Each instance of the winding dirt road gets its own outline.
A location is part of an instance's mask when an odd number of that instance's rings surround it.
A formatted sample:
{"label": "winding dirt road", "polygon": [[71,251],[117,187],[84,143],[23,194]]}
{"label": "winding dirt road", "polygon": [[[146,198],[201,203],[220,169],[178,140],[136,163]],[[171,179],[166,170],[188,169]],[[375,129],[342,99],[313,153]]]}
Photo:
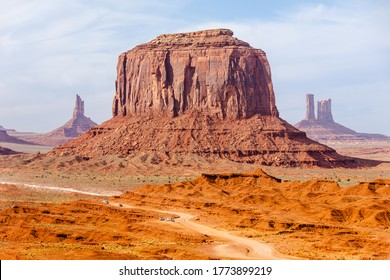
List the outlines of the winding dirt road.
{"label": "winding dirt road", "polygon": [[[282,259],[296,259],[296,258],[279,253],[270,245],[248,238],[235,235],[228,232],[216,229],[194,222],[194,216],[187,213],[174,211],[168,211],[121,204],[122,207],[152,211],[160,213],[169,214],[180,218],[175,218],[176,223],[180,225],[184,228],[192,230],[205,235],[211,236],[217,239],[227,241],[227,244],[218,245],[214,247],[214,254],[223,258],[260,260],[261,259],[273,260]],[[119,203],[111,205],[119,206]]]}
{"label": "winding dirt road", "polygon": [[[175,219],[177,225],[190,230],[222,240],[227,242],[223,244],[214,246],[214,254],[222,258],[243,259],[253,259],[257,260],[262,259],[274,260],[279,259],[297,259],[291,256],[284,255],[278,252],[271,246],[253,239],[248,238],[235,235],[229,232],[216,229],[194,222],[194,216],[187,213],[174,211],[168,211],[128,205],[117,203],[109,203],[113,206],[151,211],[163,214],[170,214],[168,215],[179,217]],[[6,184],[34,188],[40,188],[55,191],[59,191],[96,196],[103,196],[107,197],[107,194],[82,191],[69,188],[56,187],[22,183],[8,182],[0,182],[0,184]]]}

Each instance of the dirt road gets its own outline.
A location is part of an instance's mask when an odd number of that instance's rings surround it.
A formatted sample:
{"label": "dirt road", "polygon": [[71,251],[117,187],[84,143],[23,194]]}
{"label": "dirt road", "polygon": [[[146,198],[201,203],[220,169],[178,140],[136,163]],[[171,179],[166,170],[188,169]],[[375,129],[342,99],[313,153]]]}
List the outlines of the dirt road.
{"label": "dirt road", "polygon": [[[262,242],[248,238],[235,235],[228,232],[212,228],[192,221],[194,220],[194,216],[187,213],[172,211],[167,211],[122,204],[122,207],[146,210],[172,215],[180,218],[175,218],[176,223],[180,225],[184,228],[192,230],[205,235],[211,236],[217,239],[227,241],[227,244],[218,245],[214,247],[214,254],[222,258],[245,259],[253,259],[257,260],[262,259],[274,260],[279,259],[296,259],[296,258],[279,253],[271,246]],[[111,205],[119,206],[119,204],[113,204]]]}
{"label": "dirt road", "polygon": [[112,194],[103,193],[99,193],[83,191],[70,188],[59,187],[49,186],[38,185],[34,184],[22,183],[11,182],[1,181],[0,184],[5,184],[10,185],[21,186],[31,188],[37,188],[50,190],[55,191],[68,192],[72,193],[76,193],[94,196],[102,196],[106,197],[111,195]]}

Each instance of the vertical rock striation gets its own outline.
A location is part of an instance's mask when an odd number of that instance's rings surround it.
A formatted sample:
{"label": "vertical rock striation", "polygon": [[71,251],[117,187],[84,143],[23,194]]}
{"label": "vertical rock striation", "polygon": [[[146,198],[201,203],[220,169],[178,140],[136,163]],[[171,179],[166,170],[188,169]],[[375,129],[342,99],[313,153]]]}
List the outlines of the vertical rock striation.
{"label": "vertical rock striation", "polygon": [[334,122],[331,109],[331,99],[327,99],[329,100],[319,100],[317,106],[317,120],[321,122],[325,122],[332,123]]}
{"label": "vertical rock striation", "polygon": [[306,97],[306,120],[310,121],[314,121],[315,119],[314,101],[314,95],[312,94],[307,94]]}
{"label": "vertical rock striation", "polygon": [[74,109],[73,114],[73,118],[75,118],[79,117],[84,116],[84,102],[79,95],[76,95],[76,100]]}

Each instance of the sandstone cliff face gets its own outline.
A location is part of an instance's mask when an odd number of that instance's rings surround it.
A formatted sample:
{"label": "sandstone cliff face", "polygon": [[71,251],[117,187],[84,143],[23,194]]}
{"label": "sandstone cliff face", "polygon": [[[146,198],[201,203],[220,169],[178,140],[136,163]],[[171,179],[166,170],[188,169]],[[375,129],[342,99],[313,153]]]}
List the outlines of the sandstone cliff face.
{"label": "sandstone cliff face", "polygon": [[304,120],[310,121],[314,121],[315,119],[314,102],[314,95],[312,94],[307,94],[306,97],[306,119]]}
{"label": "sandstone cliff face", "polygon": [[329,100],[319,100],[317,106],[317,111],[318,109],[317,116],[317,120],[321,122],[333,123],[334,122],[331,109],[331,99],[327,99]]}
{"label": "sandstone cliff face", "polygon": [[233,32],[226,29],[219,29],[196,32],[162,35],[148,43],[137,47],[120,55],[117,68],[116,93],[113,104],[113,116],[120,116],[146,114],[163,115],[174,117],[190,111],[194,110],[217,116],[222,119],[226,118],[233,119],[248,118],[256,114],[278,116],[272,83],[270,69],[265,53],[260,50],[252,48],[248,44],[233,37]]}

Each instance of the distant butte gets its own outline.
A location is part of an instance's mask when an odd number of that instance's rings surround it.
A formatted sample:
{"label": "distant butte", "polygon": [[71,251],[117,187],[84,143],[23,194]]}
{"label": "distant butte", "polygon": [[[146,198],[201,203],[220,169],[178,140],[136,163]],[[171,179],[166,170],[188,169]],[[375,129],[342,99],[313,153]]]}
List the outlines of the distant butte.
{"label": "distant butte", "polygon": [[0,146],[0,155],[7,155],[20,154],[20,152],[17,152],[13,150],[3,147]]}
{"label": "distant butte", "polygon": [[84,102],[79,95],[76,95],[76,99],[72,118],[62,126],[48,133],[41,135],[31,135],[23,137],[23,139],[37,144],[49,146],[57,146],[65,143],[73,139],[86,132],[94,126],[98,125],[89,118],[85,116],[84,111]]}
{"label": "distant butte", "polygon": [[17,144],[33,145],[34,144],[27,141],[20,139],[12,135],[9,135],[8,131],[5,128],[1,127],[0,130],[0,142],[10,143]]}
{"label": "distant butte", "polygon": [[113,118],[49,153],[56,156],[77,155],[87,158],[110,155],[129,156],[145,153],[145,160],[150,160],[152,164],[186,164],[186,157],[199,156],[209,161],[218,158],[239,162],[278,166],[293,166],[352,167],[360,165],[354,159],[339,155],[333,149],[307,138],[305,133],[300,131],[280,118],[276,105],[270,67],[265,53],[234,37],[232,31],[227,29],[215,29],[193,32],[161,35],[148,43],[140,45],[119,55],[117,67],[116,91],[112,106]]}
{"label": "distant butte", "polygon": [[306,118],[295,125],[296,128],[305,132],[311,139],[328,144],[335,143],[361,142],[374,141],[390,141],[390,137],[379,134],[359,133],[340,124],[334,121],[331,106],[331,99],[325,100],[319,100],[317,103],[317,118],[315,117],[314,106],[314,94],[306,94]]}

